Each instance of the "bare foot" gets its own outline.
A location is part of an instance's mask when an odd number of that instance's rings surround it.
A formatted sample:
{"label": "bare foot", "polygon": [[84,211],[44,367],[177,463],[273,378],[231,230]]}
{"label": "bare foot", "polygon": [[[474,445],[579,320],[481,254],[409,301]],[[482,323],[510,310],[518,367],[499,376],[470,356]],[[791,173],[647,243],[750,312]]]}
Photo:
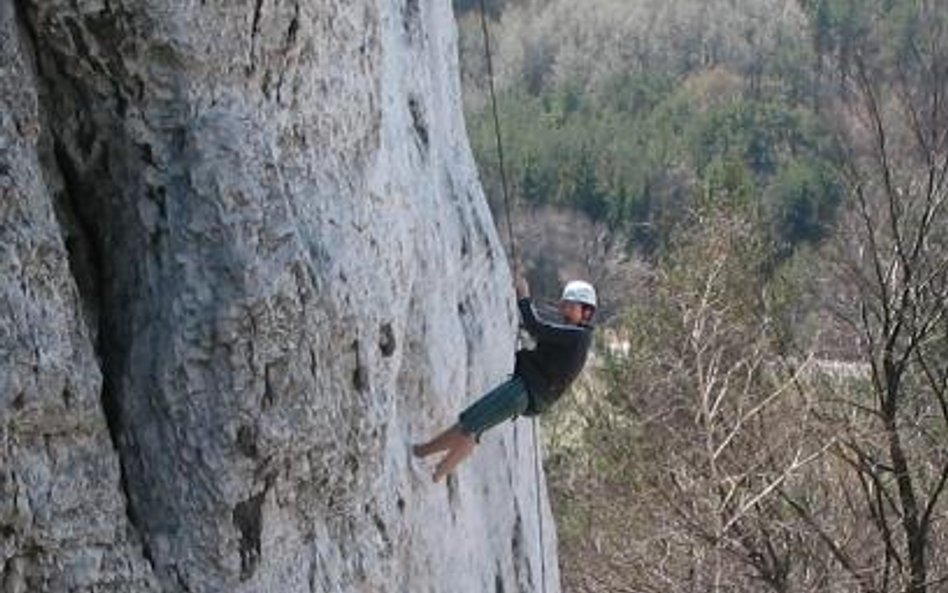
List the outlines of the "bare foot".
{"label": "bare foot", "polygon": [[439,463],[433,476],[433,481],[438,482],[445,476],[453,472],[456,467],[473,452],[476,442],[473,436],[462,433],[460,437],[454,442],[443,459]]}
{"label": "bare foot", "polygon": [[418,457],[426,457],[434,453],[441,451],[445,451],[451,448],[456,441],[466,433],[457,425],[455,425],[442,432],[429,441],[421,444],[417,444],[412,447],[413,453]]}
{"label": "bare foot", "polygon": [[423,458],[442,451],[446,451],[445,455],[436,467],[433,478],[436,483],[450,473],[467,457],[471,454],[476,444],[476,440],[474,436],[467,433],[459,426],[455,425],[439,434],[430,441],[412,446],[412,452],[416,457]]}

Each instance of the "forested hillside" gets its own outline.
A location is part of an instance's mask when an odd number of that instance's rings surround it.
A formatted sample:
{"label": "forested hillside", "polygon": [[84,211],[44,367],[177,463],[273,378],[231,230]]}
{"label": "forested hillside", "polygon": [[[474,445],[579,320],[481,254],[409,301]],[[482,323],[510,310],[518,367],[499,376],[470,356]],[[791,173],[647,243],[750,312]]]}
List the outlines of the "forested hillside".
{"label": "forested hillside", "polygon": [[[626,235],[633,248],[652,254],[702,195],[714,201],[733,199],[755,204],[784,255],[799,244],[819,240],[834,217],[841,191],[835,172],[839,149],[820,123],[816,105],[826,83],[817,71],[806,68],[814,60],[803,15],[793,2],[766,0],[747,0],[719,6],[704,2],[636,2],[595,0],[578,9],[572,2],[510,4],[494,24],[501,121],[512,185],[518,199],[525,204],[557,204],[576,208]],[[486,75],[477,13],[467,16],[464,41],[471,135],[490,188],[499,193],[492,122],[482,91]]]}
{"label": "forested hillside", "polygon": [[[524,267],[547,290],[568,275],[583,273],[602,286],[606,306],[597,367],[548,422],[548,469],[553,481],[565,591],[936,592],[948,588],[948,197],[948,6],[933,0],[735,0],[731,2],[626,0],[495,0],[487,3],[505,155]],[[457,1],[470,133],[486,188],[497,205],[501,194],[477,0]]]}

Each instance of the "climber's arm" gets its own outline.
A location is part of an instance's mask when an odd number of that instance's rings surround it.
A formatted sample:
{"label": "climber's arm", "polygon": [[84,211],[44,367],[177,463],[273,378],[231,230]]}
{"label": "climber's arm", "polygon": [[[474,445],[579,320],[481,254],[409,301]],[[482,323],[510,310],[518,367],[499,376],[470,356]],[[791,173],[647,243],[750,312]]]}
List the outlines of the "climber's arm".
{"label": "climber's arm", "polygon": [[585,332],[581,327],[577,326],[549,323],[538,319],[530,297],[518,299],[518,306],[520,313],[522,326],[538,341],[561,344],[568,344],[580,339]]}

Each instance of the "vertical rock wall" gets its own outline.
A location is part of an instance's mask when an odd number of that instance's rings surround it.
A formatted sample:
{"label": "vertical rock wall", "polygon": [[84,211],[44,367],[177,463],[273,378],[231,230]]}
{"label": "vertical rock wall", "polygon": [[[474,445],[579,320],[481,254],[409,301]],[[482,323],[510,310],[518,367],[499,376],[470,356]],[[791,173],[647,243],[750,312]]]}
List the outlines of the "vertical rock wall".
{"label": "vertical rock wall", "polygon": [[498,428],[448,485],[431,485],[428,468],[410,459],[409,445],[452,422],[459,407],[510,372],[515,318],[506,263],[476,178],[461,117],[453,20],[449,0],[350,0],[225,2],[10,0],[0,3],[3,30],[0,132],[0,306],[0,461],[0,549],[5,591],[361,591],[539,591],[545,567],[547,591],[557,591],[552,520],[545,516],[546,560],[540,560],[530,424],[521,421]]}
{"label": "vertical rock wall", "polygon": [[102,381],[87,328],[81,321],[80,297],[67,265],[67,253],[37,153],[42,125],[33,75],[11,4],[0,2],[0,592],[11,593],[50,591],[153,591],[155,582],[125,516],[118,459],[111,443],[100,401]]}

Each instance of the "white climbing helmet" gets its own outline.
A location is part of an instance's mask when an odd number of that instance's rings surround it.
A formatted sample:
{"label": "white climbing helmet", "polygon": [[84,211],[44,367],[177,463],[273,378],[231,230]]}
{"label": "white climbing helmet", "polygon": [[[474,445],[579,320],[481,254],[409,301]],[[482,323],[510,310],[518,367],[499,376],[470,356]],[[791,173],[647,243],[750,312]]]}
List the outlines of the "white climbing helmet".
{"label": "white climbing helmet", "polygon": [[561,300],[576,302],[594,307],[597,307],[597,299],[595,290],[593,286],[587,282],[579,280],[574,280],[567,283],[564,288],[562,295]]}

